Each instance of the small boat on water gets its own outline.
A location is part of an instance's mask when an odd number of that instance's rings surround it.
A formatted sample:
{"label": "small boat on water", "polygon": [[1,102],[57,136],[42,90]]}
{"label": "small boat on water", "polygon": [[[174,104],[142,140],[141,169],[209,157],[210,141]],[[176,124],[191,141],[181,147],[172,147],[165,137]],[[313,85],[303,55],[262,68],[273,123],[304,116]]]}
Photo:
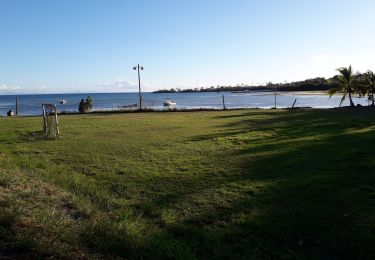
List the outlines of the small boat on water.
{"label": "small boat on water", "polygon": [[164,101],[163,105],[166,106],[176,106],[176,102],[171,99],[172,98],[168,98]]}
{"label": "small boat on water", "polygon": [[60,99],[60,104],[66,104],[67,102],[67,100],[63,99],[61,101]]}

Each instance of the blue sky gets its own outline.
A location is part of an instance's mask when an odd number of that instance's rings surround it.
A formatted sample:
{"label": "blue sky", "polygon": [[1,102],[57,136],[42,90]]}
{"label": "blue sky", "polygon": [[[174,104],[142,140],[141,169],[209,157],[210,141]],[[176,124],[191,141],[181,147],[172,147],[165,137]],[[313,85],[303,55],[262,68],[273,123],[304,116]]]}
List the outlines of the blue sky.
{"label": "blue sky", "polygon": [[270,81],[277,82],[300,80],[319,76],[332,77],[338,67],[352,65],[357,70],[375,69],[375,48],[374,19],[375,0],[256,0],[106,0],[66,0],[62,1],[40,0],[0,0],[0,93],[19,93],[108,92],[127,92],[136,90],[137,75],[131,68],[139,62],[145,67],[141,77],[145,90],[176,87],[184,88],[216,85],[261,83]]}

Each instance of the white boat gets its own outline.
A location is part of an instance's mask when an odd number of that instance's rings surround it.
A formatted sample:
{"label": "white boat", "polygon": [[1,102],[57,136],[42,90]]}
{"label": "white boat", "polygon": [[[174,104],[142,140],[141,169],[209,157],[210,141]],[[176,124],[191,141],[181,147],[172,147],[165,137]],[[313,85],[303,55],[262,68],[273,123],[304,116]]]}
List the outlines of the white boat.
{"label": "white boat", "polygon": [[63,99],[61,101],[60,99],[60,104],[66,104],[67,102],[67,100]]}
{"label": "white boat", "polygon": [[166,106],[176,106],[176,102],[171,99],[172,98],[168,98],[164,101],[163,105]]}

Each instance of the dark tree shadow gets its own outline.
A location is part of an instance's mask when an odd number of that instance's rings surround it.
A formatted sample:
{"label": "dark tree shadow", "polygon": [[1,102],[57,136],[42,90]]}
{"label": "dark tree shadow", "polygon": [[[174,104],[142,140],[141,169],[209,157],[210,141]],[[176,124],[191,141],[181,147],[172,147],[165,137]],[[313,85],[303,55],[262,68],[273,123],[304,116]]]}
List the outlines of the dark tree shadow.
{"label": "dark tree shadow", "polygon": [[[96,226],[90,234],[83,234],[81,243],[106,255],[130,258],[184,258],[193,257],[207,259],[277,259],[281,258],[336,259],[371,259],[375,257],[375,170],[375,153],[373,146],[375,139],[375,111],[346,110],[338,111],[296,110],[271,113],[255,111],[232,115],[216,116],[220,126],[215,132],[194,136],[189,142],[208,142],[222,138],[236,145],[240,136],[242,144],[237,148],[216,154],[216,159],[235,168],[236,172],[212,169],[204,176],[183,175],[171,177],[158,176],[144,182],[144,196],[149,198],[131,206],[143,213],[142,217],[159,228],[158,234],[141,242],[110,229],[110,225]],[[196,212],[171,225],[160,220],[163,210],[185,205],[187,200]],[[197,198],[206,192],[219,193],[223,187],[232,192],[234,196],[223,194],[228,203],[222,205],[214,200],[221,196],[212,196],[213,200],[201,204],[191,198]],[[257,140],[248,135],[253,131],[268,133]],[[32,143],[35,137],[29,134],[22,138]],[[112,186],[119,190],[119,198],[123,187],[119,184]],[[97,239],[105,242],[97,244]]]}
{"label": "dark tree shadow", "polygon": [[[254,128],[258,131],[274,129],[277,134],[268,144],[245,148],[236,153],[250,159],[242,161],[241,172],[235,175],[224,175],[220,178],[208,179],[204,177],[190,180],[194,189],[180,189],[174,199],[154,198],[151,205],[142,205],[154,209],[168,207],[168,203],[175,204],[192,195],[204,192],[208,185],[214,190],[231,183],[264,181],[271,183],[260,192],[244,194],[243,199],[233,200],[230,207],[218,207],[211,211],[202,211],[181,223],[167,227],[156,240],[165,239],[183,241],[195,255],[204,258],[279,258],[342,259],[370,259],[375,257],[375,218],[374,220],[375,190],[374,151],[372,145],[375,139],[374,117],[364,117],[360,111],[338,115],[334,113],[323,116],[317,111],[294,111],[279,114],[267,119],[255,119],[252,113],[237,118],[236,122],[222,125],[231,130],[194,137],[192,141],[204,141],[221,137],[225,138],[247,132]],[[268,155],[252,158],[250,156],[262,151],[274,152]],[[233,218],[245,218],[233,224]],[[159,179],[160,183],[167,183],[167,180]],[[154,180],[153,185],[158,185],[158,180]],[[285,141],[279,137],[289,137]],[[229,160],[234,154],[228,154]]]}
{"label": "dark tree shadow", "polygon": [[17,143],[34,142],[49,141],[53,141],[57,139],[57,137],[51,136],[47,136],[44,131],[29,131],[25,132],[21,132],[17,134],[17,136],[16,140],[13,141],[13,143]]}

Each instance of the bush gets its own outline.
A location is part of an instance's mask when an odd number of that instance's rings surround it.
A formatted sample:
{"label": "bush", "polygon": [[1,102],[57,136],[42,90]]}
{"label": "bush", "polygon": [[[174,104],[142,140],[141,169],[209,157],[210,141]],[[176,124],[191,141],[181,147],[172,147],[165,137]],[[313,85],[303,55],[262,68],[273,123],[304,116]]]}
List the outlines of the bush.
{"label": "bush", "polygon": [[79,104],[79,109],[78,107],[79,112],[84,113],[88,112],[92,109],[93,105],[93,100],[91,96],[88,96],[85,100],[82,98]]}

